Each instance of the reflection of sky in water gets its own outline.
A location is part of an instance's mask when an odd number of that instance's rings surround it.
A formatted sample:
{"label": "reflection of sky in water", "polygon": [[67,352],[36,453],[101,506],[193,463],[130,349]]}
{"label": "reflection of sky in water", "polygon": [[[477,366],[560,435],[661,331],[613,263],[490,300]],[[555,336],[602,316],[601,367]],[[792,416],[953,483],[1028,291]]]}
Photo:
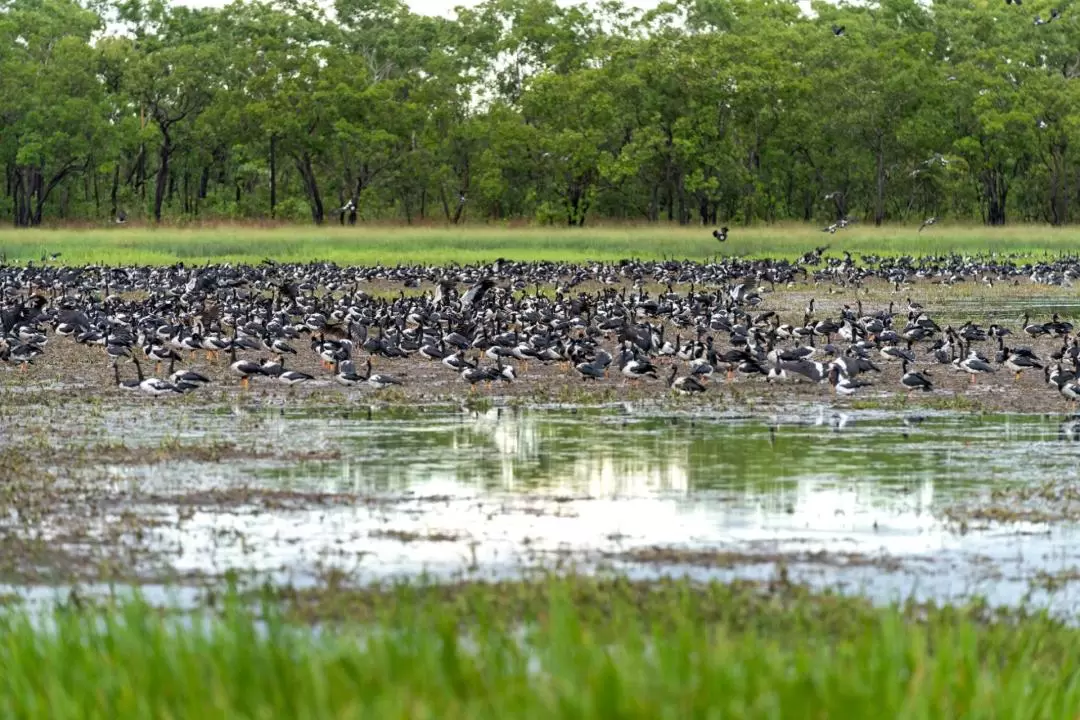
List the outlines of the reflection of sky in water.
{"label": "reflection of sky in water", "polygon": [[[820,580],[850,582],[883,598],[910,591],[939,597],[975,589],[1015,601],[1036,569],[1053,571],[1080,565],[1073,526],[1018,535],[1016,526],[960,534],[945,527],[936,517],[945,506],[985,498],[993,487],[1076,478],[1075,443],[1058,418],[929,415],[911,425],[895,415],[813,408],[775,416],[737,419],[687,415],[644,417],[617,412],[543,412],[429,413],[410,420],[268,414],[261,417],[206,416],[174,433],[187,438],[214,437],[258,450],[341,452],[334,460],[185,463],[112,469],[116,482],[165,495],[203,489],[241,486],[357,494],[387,502],[286,510],[198,511],[178,525],[159,528],[161,542],[174,549],[177,570],[242,568],[272,571],[298,582],[309,581],[317,564],[355,568],[369,577],[417,572],[452,573],[474,563],[484,573],[512,573],[523,561],[561,550],[598,554],[657,544],[758,553],[807,553],[821,550],[900,557],[907,565],[887,577],[878,569],[792,565]],[[372,535],[385,531],[454,534],[455,542],[402,542]],[[128,443],[156,444],[166,434],[128,432]],[[1003,576],[985,584],[988,557]],[[741,568],[740,575],[771,574],[770,566]],[[711,576],[730,577],[733,571],[715,571]]]}

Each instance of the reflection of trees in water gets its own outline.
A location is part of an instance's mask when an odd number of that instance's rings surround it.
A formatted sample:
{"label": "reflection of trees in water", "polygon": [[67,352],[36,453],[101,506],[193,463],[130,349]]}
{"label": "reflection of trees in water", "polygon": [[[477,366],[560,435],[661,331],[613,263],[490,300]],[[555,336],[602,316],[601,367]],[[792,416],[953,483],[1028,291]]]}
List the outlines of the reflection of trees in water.
{"label": "reflection of trees in water", "polygon": [[[293,481],[311,488],[313,478],[322,478],[329,490],[357,492],[414,492],[420,495],[461,494],[507,491],[553,496],[640,497],[674,493],[756,507],[767,513],[813,507],[898,507],[920,512],[933,502],[936,488],[951,497],[971,489],[985,466],[985,454],[969,445],[973,440],[994,443],[1057,432],[1058,423],[1030,423],[993,417],[981,420],[932,419],[911,430],[891,421],[854,421],[841,430],[804,424],[769,425],[759,420],[726,421],[665,417],[641,419],[602,413],[494,410],[478,414],[442,414],[403,423],[358,423],[341,461],[295,466],[284,473]],[[1080,425],[1062,430],[1062,437],[1080,438]]]}

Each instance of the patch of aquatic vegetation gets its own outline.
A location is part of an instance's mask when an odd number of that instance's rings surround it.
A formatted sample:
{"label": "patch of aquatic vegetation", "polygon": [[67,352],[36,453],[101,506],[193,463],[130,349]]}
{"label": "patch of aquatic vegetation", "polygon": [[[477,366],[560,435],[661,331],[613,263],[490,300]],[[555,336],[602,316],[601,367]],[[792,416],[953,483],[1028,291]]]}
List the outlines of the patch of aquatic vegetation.
{"label": "patch of aquatic vegetation", "polygon": [[1070,481],[1054,480],[1030,485],[1010,485],[993,489],[986,500],[954,504],[944,509],[943,514],[947,520],[960,524],[962,530],[966,530],[974,521],[988,524],[1011,523],[1030,523],[1041,524],[1080,521],[1080,486]]}

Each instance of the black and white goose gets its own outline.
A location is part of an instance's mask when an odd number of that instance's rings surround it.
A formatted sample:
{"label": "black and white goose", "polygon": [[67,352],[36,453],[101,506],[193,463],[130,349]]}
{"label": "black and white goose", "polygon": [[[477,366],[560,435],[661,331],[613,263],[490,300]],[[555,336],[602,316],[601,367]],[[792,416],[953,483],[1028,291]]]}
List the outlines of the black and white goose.
{"label": "black and white goose", "polygon": [[706,391],[706,386],[701,383],[691,376],[676,377],[677,373],[677,366],[672,365],[671,372],[667,380],[667,384],[670,389],[675,392],[682,395],[689,395]]}
{"label": "black and white goose", "polygon": [[442,359],[442,363],[447,367],[454,371],[459,372],[469,369],[475,369],[477,364],[467,359],[464,350],[460,350],[448,355]]}
{"label": "black and white goose", "polygon": [[352,360],[338,361],[335,370],[335,381],[342,385],[349,387],[354,386],[365,381],[365,377],[356,373],[354,364]]}
{"label": "black and white goose", "polygon": [[851,378],[844,373],[838,365],[833,364],[829,366],[828,375],[828,380],[833,389],[835,394],[847,396],[852,395],[861,388],[870,387],[872,383],[856,380]]}
{"label": "black and white goose", "polygon": [[273,358],[280,368],[279,372],[275,373],[279,383],[292,386],[315,379],[312,375],[302,372],[294,370],[289,370],[285,368],[284,359],[280,354]]}
{"label": "black and white goose", "polygon": [[909,370],[909,362],[905,359],[902,365],[902,376],[900,382],[902,386],[910,392],[917,390],[928,392],[933,389],[933,383],[926,374]]}
{"label": "black and white goose", "polygon": [[792,361],[780,360],[778,365],[781,370],[788,373],[794,373],[804,377],[814,383],[818,383],[827,378],[828,373],[825,364],[806,359]]}
{"label": "black and white goose", "polygon": [[906,363],[915,361],[915,355],[911,349],[912,341],[908,340],[907,347],[902,347],[895,345],[887,345],[881,348],[879,352],[883,358],[893,360],[901,360]]}
{"label": "black and white goose", "polygon": [[1062,385],[1059,391],[1062,396],[1071,401],[1075,402],[1080,401],[1080,383],[1076,380],[1069,380]]}
{"label": "black and white goose", "polygon": [[384,389],[396,385],[402,385],[405,383],[400,378],[385,374],[372,374],[371,369],[371,361],[370,357],[366,361],[366,376],[367,384],[377,389]]}
{"label": "black and white goose", "polygon": [[593,361],[588,362],[582,362],[575,365],[575,370],[581,375],[583,380],[598,380],[606,377],[606,366],[602,366]]}
{"label": "black and white goose", "polygon": [[1025,313],[1022,320],[1022,329],[1024,333],[1032,337],[1036,337],[1047,334],[1050,332],[1046,326],[1042,324],[1029,324],[1029,315]]}
{"label": "black and white goose", "polygon": [[182,359],[176,350],[155,342],[152,342],[143,348],[145,354],[148,359],[155,362],[155,372],[159,372],[161,363]]}
{"label": "black and white goose", "polygon": [[465,367],[461,374],[462,379],[468,383],[472,390],[479,382],[490,382],[494,379],[491,372],[487,369],[476,366]]}
{"label": "black and white goose", "polygon": [[236,346],[234,343],[230,349],[232,362],[230,366],[230,370],[241,377],[241,384],[244,389],[248,388],[250,384],[250,378],[257,375],[261,375],[265,376],[267,373],[262,364],[249,360],[236,358]]}
{"label": "black and white goose", "polygon": [[183,392],[173,385],[173,384],[155,377],[147,378],[143,378],[142,370],[137,358],[133,357],[139,378],[139,390],[152,396],[158,397],[173,394],[180,394]]}
{"label": "black and white goose", "polygon": [[643,359],[636,358],[627,360],[621,367],[621,373],[626,377],[633,380],[638,380],[647,377],[658,379],[657,370],[656,366],[649,361]]}
{"label": "black and white goose", "polygon": [[174,370],[175,361],[170,363],[170,370],[169,381],[175,386],[182,391],[190,391],[202,386],[211,382],[210,378],[198,372],[188,369]]}
{"label": "black and white goose", "polygon": [[1014,382],[1019,380],[1022,372],[1029,369],[1042,369],[1043,366],[1033,354],[1028,354],[1005,348],[1004,351],[1006,355],[1003,364],[1008,368],[1015,373],[1014,378]]}
{"label": "black and white goose", "polygon": [[141,377],[139,379],[121,380],[118,367],[118,363],[115,359],[112,363],[115,384],[119,389],[129,391],[135,391],[140,389]]}
{"label": "black and white goose", "polygon": [[976,351],[971,350],[966,358],[962,359],[958,358],[953,362],[956,368],[969,374],[971,384],[975,384],[977,376],[981,374],[994,373],[996,371],[988,361],[980,356]]}

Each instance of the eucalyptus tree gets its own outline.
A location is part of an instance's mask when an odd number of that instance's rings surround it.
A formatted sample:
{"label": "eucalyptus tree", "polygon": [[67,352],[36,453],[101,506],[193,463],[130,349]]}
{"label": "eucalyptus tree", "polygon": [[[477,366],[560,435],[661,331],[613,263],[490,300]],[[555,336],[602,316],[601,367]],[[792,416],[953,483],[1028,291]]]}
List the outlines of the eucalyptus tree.
{"label": "eucalyptus tree", "polygon": [[[45,205],[59,185],[90,168],[96,145],[106,132],[102,89],[94,72],[95,62],[89,38],[102,26],[98,15],[69,0],[0,0],[0,156],[5,167],[7,193],[12,200],[12,218],[17,227],[41,224]],[[62,202],[59,212],[66,213],[68,202]]]}

